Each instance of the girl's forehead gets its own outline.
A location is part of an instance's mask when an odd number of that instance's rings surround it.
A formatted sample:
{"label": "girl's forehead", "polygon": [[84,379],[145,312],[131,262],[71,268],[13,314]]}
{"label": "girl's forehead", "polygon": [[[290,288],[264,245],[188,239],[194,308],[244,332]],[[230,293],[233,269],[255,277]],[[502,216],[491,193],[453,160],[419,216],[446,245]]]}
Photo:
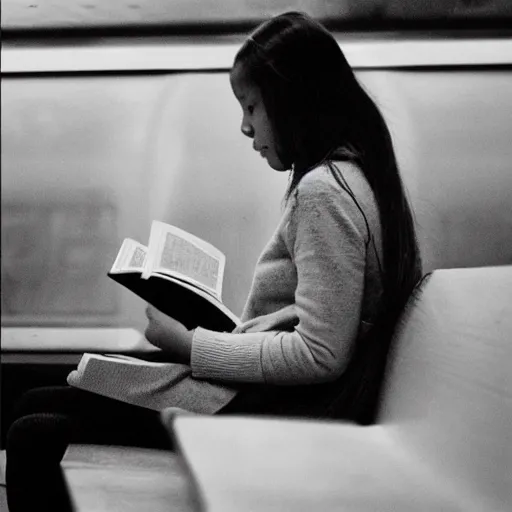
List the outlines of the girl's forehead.
{"label": "girl's forehead", "polygon": [[258,88],[247,79],[247,75],[243,69],[241,65],[235,65],[231,71],[230,76],[230,82],[234,93],[238,100],[242,101],[243,100],[250,96],[252,96],[258,92]]}

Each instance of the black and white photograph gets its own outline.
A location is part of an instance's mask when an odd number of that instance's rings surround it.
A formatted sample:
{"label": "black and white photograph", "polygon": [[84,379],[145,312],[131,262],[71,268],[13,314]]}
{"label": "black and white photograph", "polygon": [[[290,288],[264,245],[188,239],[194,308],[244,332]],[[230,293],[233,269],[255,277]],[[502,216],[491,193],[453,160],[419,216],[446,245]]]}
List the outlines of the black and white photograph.
{"label": "black and white photograph", "polygon": [[0,512],[508,512],[512,510],[512,0],[1,0],[1,189]]}

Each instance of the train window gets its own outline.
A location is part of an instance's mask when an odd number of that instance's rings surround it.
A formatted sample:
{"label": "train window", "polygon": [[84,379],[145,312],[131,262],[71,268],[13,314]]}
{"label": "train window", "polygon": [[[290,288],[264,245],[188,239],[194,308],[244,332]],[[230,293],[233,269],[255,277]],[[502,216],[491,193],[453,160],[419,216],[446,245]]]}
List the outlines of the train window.
{"label": "train window", "polygon": [[[56,328],[130,328],[142,333],[146,323],[143,301],[106,277],[124,237],[147,243],[150,225],[153,218],[172,223],[197,235],[222,249],[228,260],[222,299],[235,311],[240,312],[250,284],[252,270],[259,251],[269,236],[279,215],[286,177],[266,171],[265,164],[239,132],[239,108],[231,93],[227,71],[183,73],[171,71],[164,73],[80,73],[4,74],[2,82],[2,326],[10,332],[36,327],[45,328],[54,336]],[[268,197],[268,207],[261,208],[264,197]]]}
{"label": "train window", "polygon": [[[285,0],[164,1],[111,0],[107,2],[67,0],[3,0],[2,5],[2,212],[2,334],[20,329],[54,332],[67,330],[131,328],[139,337],[146,324],[142,302],[105,277],[125,236],[146,242],[153,218],[173,223],[213,243],[227,254],[223,299],[234,312],[241,312],[257,257],[278,219],[287,176],[271,173],[239,133],[240,110],[230,91],[227,71],[246,30],[274,14],[292,9],[304,10],[329,26],[343,42],[347,57],[378,102],[393,131],[405,181],[416,203],[426,268],[498,264],[509,261],[505,241],[510,238],[510,222],[504,206],[510,203],[509,142],[511,41],[495,30],[485,36],[436,39],[391,31],[375,36],[374,31],[428,27],[505,27],[512,18],[512,4],[507,0],[448,0],[443,2],[388,0],[289,1]],[[478,188],[480,169],[486,167],[486,189]],[[481,244],[472,241],[477,231]]]}
{"label": "train window", "polygon": [[7,36],[11,30],[36,31],[40,29],[97,29],[106,28],[120,32],[135,27],[140,34],[140,29],[145,27],[153,30],[159,28],[164,31],[227,32],[242,30],[280,12],[291,10],[305,11],[332,28],[339,26],[358,29],[376,29],[432,27],[475,27],[487,25],[507,27],[512,17],[512,6],[508,0],[447,0],[434,2],[430,0],[328,0],[258,0],[204,0],[200,1],[178,0],[171,2],[164,0],[111,0],[107,2],[94,0],[83,1],[79,0],[2,0],[2,26]]}

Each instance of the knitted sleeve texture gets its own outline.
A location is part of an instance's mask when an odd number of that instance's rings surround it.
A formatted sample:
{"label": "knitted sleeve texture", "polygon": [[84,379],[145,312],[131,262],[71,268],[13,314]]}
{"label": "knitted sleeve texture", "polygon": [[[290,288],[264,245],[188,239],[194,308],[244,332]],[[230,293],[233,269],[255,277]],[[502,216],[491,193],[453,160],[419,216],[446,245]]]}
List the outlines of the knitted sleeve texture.
{"label": "knitted sleeve texture", "polygon": [[[292,385],[332,381],[342,374],[346,366],[352,345],[357,337],[364,289],[367,232],[363,217],[349,194],[340,187],[325,170],[314,169],[302,179],[289,202],[287,222],[283,223],[281,235],[289,252],[289,264],[294,270],[295,280],[291,292],[299,322],[293,331],[275,331],[237,334],[213,332],[200,328],[196,329],[193,340],[191,363],[193,377],[230,381]],[[279,283],[279,279],[273,280],[271,270],[264,275],[269,281]],[[282,271],[282,260],[275,268]],[[273,263],[266,261],[267,267]]]}

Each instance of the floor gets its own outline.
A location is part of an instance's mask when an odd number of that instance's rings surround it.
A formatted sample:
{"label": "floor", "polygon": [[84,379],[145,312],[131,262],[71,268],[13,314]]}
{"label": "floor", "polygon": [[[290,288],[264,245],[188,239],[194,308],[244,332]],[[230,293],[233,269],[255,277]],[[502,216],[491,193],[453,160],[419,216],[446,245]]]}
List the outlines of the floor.
{"label": "floor", "polygon": [[0,512],[8,512],[7,502],[6,498],[5,477],[5,450],[0,450]]}

